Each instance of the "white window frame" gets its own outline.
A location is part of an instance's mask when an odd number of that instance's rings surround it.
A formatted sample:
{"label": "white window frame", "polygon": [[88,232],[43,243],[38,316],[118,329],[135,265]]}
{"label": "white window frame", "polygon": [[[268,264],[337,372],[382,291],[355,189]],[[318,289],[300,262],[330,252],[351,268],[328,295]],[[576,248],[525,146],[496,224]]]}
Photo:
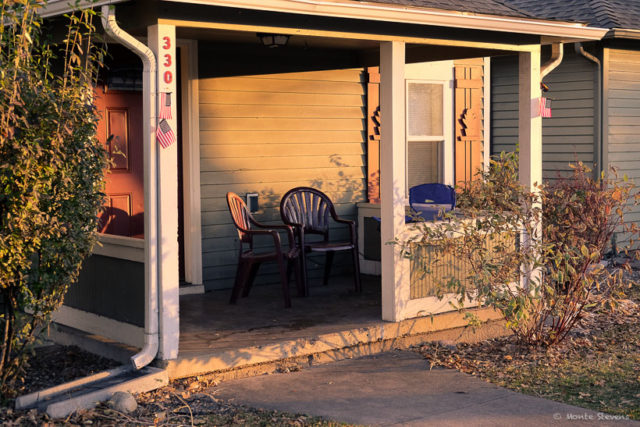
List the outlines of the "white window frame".
{"label": "white window frame", "polygon": [[[454,115],[454,68],[453,61],[439,61],[433,62],[410,64],[405,64],[405,147],[405,171],[406,195],[408,203],[408,143],[412,141],[442,141],[442,148],[439,161],[439,181],[448,185],[454,185],[455,160],[454,155],[454,134],[455,130]],[[436,136],[414,137],[409,137],[409,104],[408,87],[409,83],[416,83],[439,84],[443,85],[443,104],[442,125],[443,135]]]}
{"label": "white window frame", "polygon": [[[444,181],[444,155],[446,140],[446,133],[445,108],[446,86],[444,82],[440,81],[420,79],[405,79],[405,105],[406,111],[405,118],[405,136],[406,134],[405,165],[406,170],[405,177],[405,187],[409,192],[409,184],[408,180],[409,176],[409,142],[439,143],[443,143],[439,151],[438,166],[438,182]],[[443,135],[426,135],[414,136],[410,135],[409,122],[409,85],[413,83],[437,85],[443,86],[442,95],[442,115],[443,117],[442,124]]]}

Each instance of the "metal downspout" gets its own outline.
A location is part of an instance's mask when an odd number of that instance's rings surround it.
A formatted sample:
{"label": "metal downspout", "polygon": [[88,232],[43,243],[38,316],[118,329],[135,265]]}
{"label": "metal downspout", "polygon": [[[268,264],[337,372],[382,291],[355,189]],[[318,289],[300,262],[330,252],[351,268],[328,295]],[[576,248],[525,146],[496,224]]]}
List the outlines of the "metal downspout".
{"label": "metal downspout", "polygon": [[552,71],[559,66],[563,59],[563,54],[564,50],[563,47],[563,43],[552,43],[552,52],[551,57],[546,63],[541,66],[540,75],[540,79],[541,81]]}
{"label": "metal downspout", "polygon": [[158,277],[157,248],[157,189],[156,172],[157,166],[155,136],[154,132],[156,121],[156,59],[154,54],[148,47],[120,28],[116,22],[114,6],[102,6],[102,23],[106,33],[138,55],[143,63],[143,117],[144,189],[145,283],[145,323],[144,346],[140,352],[131,357],[132,364],[135,369],[139,369],[149,364],[156,356],[159,346]]}
{"label": "metal downspout", "polygon": [[596,64],[597,70],[596,82],[598,99],[595,103],[596,109],[595,114],[595,131],[596,137],[594,153],[595,157],[593,161],[597,164],[594,167],[594,171],[597,179],[605,169],[605,165],[602,164],[603,160],[603,129],[602,122],[603,100],[602,69],[601,61],[595,56],[587,52],[581,43],[575,43],[575,51],[588,60]]}

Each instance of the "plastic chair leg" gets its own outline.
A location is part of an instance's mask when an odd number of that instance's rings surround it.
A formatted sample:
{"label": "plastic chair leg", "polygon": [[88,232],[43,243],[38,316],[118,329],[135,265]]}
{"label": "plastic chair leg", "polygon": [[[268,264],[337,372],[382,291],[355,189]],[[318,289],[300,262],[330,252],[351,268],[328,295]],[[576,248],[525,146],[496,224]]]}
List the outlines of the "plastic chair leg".
{"label": "plastic chair leg", "polygon": [[229,304],[236,304],[238,298],[241,292],[244,285],[244,277],[246,273],[246,263],[239,259],[238,262],[235,280],[230,299]]}
{"label": "plastic chair leg", "polygon": [[247,279],[242,293],[242,297],[247,297],[249,294],[258,271],[261,264],[262,263],[252,263],[249,270],[248,279]]}
{"label": "plastic chair leg", "polygon": [[284,266],[284,261],[282,257],[279,257],[277,260],[279,268],[282,286],[283,294],[285,302],[285,308],[291,308],[291,301],[285,265]]}
{"label": "plastic chair leg", "polygon": [[362,288],[361,283],[360,276],[359,259],[357,247],[352,250],[353,263],[354,265],[354,279],[355,291],[358,293],[362,292]]}
{"label": "plastic chair leg", "polygon": [[324,269],[324,274],[323,285],[326,286],[328,285],[329,278],[332,264],[334,256],[334,251],[330,251],[326,253],[326,257]]}

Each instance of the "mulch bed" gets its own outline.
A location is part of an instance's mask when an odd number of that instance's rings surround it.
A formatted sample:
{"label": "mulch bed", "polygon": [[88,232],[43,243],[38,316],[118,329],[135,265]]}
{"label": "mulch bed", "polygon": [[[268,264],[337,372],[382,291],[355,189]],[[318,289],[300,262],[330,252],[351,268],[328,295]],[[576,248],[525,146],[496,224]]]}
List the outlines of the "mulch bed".
{"label": "mulch bed", "polygon": [[86,352],[75,346],[64,346],[53,344],[37,348],[34,356],[30,359],[24,384],[24,390],[19,394],[26,394],[47,388],[119,366],[118,362]]}
{"label": "mulch bed", "polygon": [[32,425],[36,426],[79,425],[122,426],[270,426],[329,426],[344,425],[326,421],[316,417],[250,408],[234,405],[218,400],[215,396],[215,385],[193,379],[175,381],[165,388],[135,396],[139,407],[133,412],[126,414],[110,408],[107,403],[102,403],[94,409],[74,413],[64,420],[52,420],[45,414],[33,410],[26,412],[17,411],[7,408],[0,408],[0,418],[3,426],[17,426]]}
{"label": "mulch bed", "polygon": [[[215,396],[216,381],[210,379],[196,377],[172,382],[168,387],[135,396],[138,404],[138,409],[132,413],[126,414],[116,411],[104,403],[93,409],[73,414],[65,420],[51,420],[47,415],[36,410],[26,411],[15,411],[11,400],[0,407],[0,423],[4,426],[23,426],[27,425],[40,426],[69,425],[144,426],[215,425],[244,426],[248,425],[263,426],[323,426],[338,425],[315,417],[249,408],[229,404],[218,400]],[[19,394],[26,394],[119,366],[117,362],[94,355],[72,346],[48,345],[37,349],[36,354],[32,357],[26,378]]]}
{"label": "mulch bed", "polygon": [[[471,344],[429,343],[416,349],[435,367],[453,368],[514,390],[605,412],[640,418],[640,287],[636,286],[631,291],[627,300],[614,312],[586,313],[580,324],[562,344],[550,349],[531,349],[518,345],[512,336]],[[65,420],[51,421],[47,415],[36,411],[13,411],[13,402],[6,402],[7,406],[0,406],[0,423],[9,426],[38,425],[168,425],[215,425],[324,426],[337,424],[313,417],[262,410],[233,405],[219,400],[215,396],[216,382],[208,376],[175,381],[161,389],[136,396],[139,409],[129,414],[123,414],[103,404],[94,409],[74,414]],[[30,363],[27,376],[19,394],[25,394],[118,366],[117,362],[88,353],[76,347],[51,345],[39,348]],[[634,271],[629,279],[638,279],[640,272]]]}

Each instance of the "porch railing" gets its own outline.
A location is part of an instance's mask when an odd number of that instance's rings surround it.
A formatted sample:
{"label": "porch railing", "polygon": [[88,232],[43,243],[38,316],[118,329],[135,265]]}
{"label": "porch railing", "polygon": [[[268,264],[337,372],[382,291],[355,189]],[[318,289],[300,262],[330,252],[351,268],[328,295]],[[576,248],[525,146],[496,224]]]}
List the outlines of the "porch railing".
{"label": "porch railing", "polygon": [[[415,299],[436,296],[438,287],[452,279],[456,279],[462,282],[468,281],[470,276],[473,272],[471,262],[466,257],[458,257],[450,253],[446,253],[437,245],[422,244],[414,243],[411,247],[410,299]],[[502,233],[492,238],[487,239],[484,243],[484,247],[491,253],[498,247],[514,247],[517,243],[516,233]]]}

